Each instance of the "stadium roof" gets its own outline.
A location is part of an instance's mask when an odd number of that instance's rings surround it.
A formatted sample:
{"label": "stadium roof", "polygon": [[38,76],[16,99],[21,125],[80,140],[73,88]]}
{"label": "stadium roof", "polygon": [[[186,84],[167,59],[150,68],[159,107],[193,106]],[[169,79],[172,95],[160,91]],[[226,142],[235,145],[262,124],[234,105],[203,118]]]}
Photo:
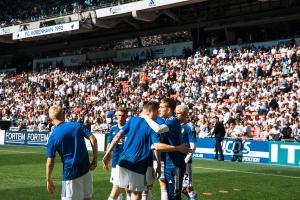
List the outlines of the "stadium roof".
{"label": "stadium roof", "polygon": [[[1,47],[0,53],[1,55],[16,51],[17,48],[20,51],[27,51],[28,47],[32,50],[38,50],[42,47],[46,49],[57,48],[57,46],[63,44],[68,45],[68,47],[94,44],[98,42],[125,38],[162,33],[174,32],[178,30],[189,30],[192,28],[202,28],[207,31],[227,28],[251,26],[267,24],[278,22],[291,21],[300,19],[299,9],[300,3],[296,1],[288,1],[274,0],[270,1],[248,0],[192,0],[174,4],[151,8],[146,10],[138,11],[134,10],[130,12],[110,15],[112,16],[97,16],[97,11],[88,11],[75,16],[62,17],[45,20],[45,23],[70,22],[67,20],[80,19],[80,29],[76,31],[59,33],[50,35],[35,37],[14,41],[11,35],[4,35],[0,36]],[[22,24],[23,28],[27,24]],[[116,6],[112,8],[119,9]],[[114,12],[121,12],[117,10]]]}

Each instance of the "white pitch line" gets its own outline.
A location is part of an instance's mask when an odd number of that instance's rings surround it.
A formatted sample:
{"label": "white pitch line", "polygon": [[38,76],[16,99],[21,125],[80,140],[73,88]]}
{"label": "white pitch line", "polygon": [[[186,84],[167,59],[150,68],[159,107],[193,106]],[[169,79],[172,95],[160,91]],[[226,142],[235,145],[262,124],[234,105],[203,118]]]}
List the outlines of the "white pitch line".
{"label": "white pitch line", "polygon": [[294,176],[279,175],[275,174],[259,173],[255,172],[243,171],[234,170],[224,169],[212,168],[198,167],[194,167],[197,168],[209,170],[223,171],[234,172],[240,173],[251,174],[260,175],[271,176],[280,177],[291,178],[300,179],[300,177]]}
{"label": "white pitch line", "polygon": [[26,154],[40,154],[36,152],[30,152],[22,151],[8,150],[0,150],[0,152],[8,152],[15,153],[19,153],[23,154],[21,153]]}

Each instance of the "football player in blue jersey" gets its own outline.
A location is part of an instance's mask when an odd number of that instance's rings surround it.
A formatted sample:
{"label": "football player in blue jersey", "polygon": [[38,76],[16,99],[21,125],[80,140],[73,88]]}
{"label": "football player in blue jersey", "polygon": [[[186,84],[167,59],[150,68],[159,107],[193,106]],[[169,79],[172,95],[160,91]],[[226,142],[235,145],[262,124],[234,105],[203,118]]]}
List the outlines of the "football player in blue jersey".
{"label": "football player in blue jersey", "polygon": [[[158,157],[158,153],[152,146],[151,148],[153,151],[150,156],[147,170],[146,175],[147,190],[143,191],[142,194],[142,200],[152,200],[152,189],[155,178],[155,173],[157,173],[157,175],[161,175],[161,171],[154,171],[153,164],[155,159],[156,160]],[[142,117],[147,116],[148,114],[149,109],[148,107],[152,104],[148,104],[148,101],[144,101],[143,104],[143,109],[141,114],[139,115]],[[156,165],[157,167],[157,164]]]}
{"label": "football player in blue jersey", "polygon": [[[160,144],[158,136],[147,123],[144,118],[140,117],[132,117],[122,128],[112,141],[103,158],[103,165],[104,169],[108,169],[111,153],[114,147],[125,134],[126,136],[126,140],[124,144],[124,149],[121,155],[117,166],[117,170],[119,170],[119,177],[123,177],[119,181],[121,188],[126,188],[128,185],[131,192],[132,190],[131,197],[132,200],[141,200],[142,196],[142,191],[147,190],[147,186],[146,179],[145,175],[149,164],[149,159],[151,155],[151,149],[152,143],[155,150],[166,151],[176,151],[184,153],[192,152],[190,151],[192,150],[185,145],[169,145],[161,143]],[[154,119],[158,117],[158,112],[159,104],[153,101],[147,103],[148,110],[147,115],[149,118]]]}
{"label": "football player in blue jersey", "polygon": [[[184,161],[185,157],[185,154],[178,152],[168,152],[165,154],[164,163],[165,163],[164,170],[165,181],[161,181],[161,200],[181,200],[181,193],[183,177],[185,170],[186,166]],[[170,98],[165,98],[160,102],[159,111],[159,115],[166,120],[164,124],[160,125],[154,121],[149,118],[145,117],[145,119],[154,131],[160,134],[167,132],[164,139],[165,143],[174,146],[184,144],[181,131],[181,125],[177,118],[173,115],[175,115],[176,101]]]}
{"label": "football player in blue jersey", "polygon": [[[116,169],[117,164],[120,156],[123,151],[123,147],[125,139],[124,135],[113,149],[112,167],[111,172],[111,176],[110,181],[113,185],[113,187],[110,196],[107,200],[112,200],[114,199],[121,200],[122,196],[121,191],[119,185],[119,174],[117,170]],[[123,107],[119,107],[116,111],[115,116],[117,120],[117,125],[112,126],[109,133],[109,143],[107,146],[107,150],[109,147],[110,143],[113,139],[115,135],[119,132],[121,128],[125,125],[127,117],[127,109]],[[130,191],[126,190],[126,200],[130,200]]]}
{"label": "football player in blue jersey", "polygon": [[[49,138],[47,146],[47,155],[46,172],[47,190],[50,194],[54,192],[54,185],[52,179],[52,175],[56,153],[57,151],[60,156],[63,166],[63,176],[61,198],[62,200],[71,199],[77,199],[88,200],[92,199],[93,187],[92,174],[91,170],[95,169],[97,165],[98,154],[97,145],[97,141],[95,137],[85,126],[78,122],[65,122],[65,115],[62,108],[57,106],[51,106],[49,110],[49,118],[55,126],[52,133]],[[93,159],[91,163],[89,161],[89,157],[84,138],[89,139],[91,143],[93,151]]]}
{"label": "football player in blue jersey", "polygon": [[195,191],[194,191],[192,179],[192,155],[196,148],[196,132],[192,124],[193,123],[188,123],[189,119],[188,114],[189,114],[189,110],[188,106],[184,105],[178,105],[175,110],[177,119],[181,122],[182,128],[183,139],[184,143],[188,145],[188,146],[194,151],[190,153],[185,157],[186,169],[183,180],[183,185],[182,192],[187,196],[189,200],[197,200],[197,195]]}
{"label": "football player in blue jersey", "polygon": [[[157,177],[159,181],[161,192],[161,199],[163,200],[167,200],[168,196],[167,195],[167,189],[164,172],[165,160],[165,152],[161,152],[155,151],[155,159],[153,163],[153,167],[154,167],[156,173],[155,174],[159,177]],[[160,142],[164,143],[168,143],[166,141],[166,135],[165,137],[166,131],[165,133],[161,133],[159,134]],[[165,124],[165,119],[161,117],[159,117],[154,121],[161,125],[164,124]]]}

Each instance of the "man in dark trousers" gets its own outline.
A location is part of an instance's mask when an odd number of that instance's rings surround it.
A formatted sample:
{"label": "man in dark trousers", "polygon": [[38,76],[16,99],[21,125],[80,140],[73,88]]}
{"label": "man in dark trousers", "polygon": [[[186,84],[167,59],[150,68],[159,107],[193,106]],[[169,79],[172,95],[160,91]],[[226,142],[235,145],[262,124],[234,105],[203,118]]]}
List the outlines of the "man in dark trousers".
{"label": "man in dark trousers", "polygon": [[217,160],[218,160],[218,152],[220,152],[220,161],[224,161],[224,157],[222,148],[221,143],[223,141],[225,134],[226,133],[225,128],[222,122],[220,122],[218,117],[216,115],[214,118],[215,125],[213,130],[212,135],[215,135],[215,141],[216,139],[215,148],[215,155],[214,159]]}

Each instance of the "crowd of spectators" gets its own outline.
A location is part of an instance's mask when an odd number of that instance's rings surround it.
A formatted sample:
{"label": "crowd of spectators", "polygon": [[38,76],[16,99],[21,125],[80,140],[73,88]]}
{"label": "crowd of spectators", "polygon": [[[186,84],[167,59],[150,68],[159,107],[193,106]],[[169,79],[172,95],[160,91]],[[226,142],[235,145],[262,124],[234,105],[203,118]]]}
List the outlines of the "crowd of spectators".
{"label": "crowd of spectators", "polygon": [[188,31],[183,31],[179,32],[172,33],[166,34],[161,34],[150,36],[141,37],[141,46],[146,47],[157,45],[162,45],[171,43],[180,42],[191,41],[192,37],[190,32]]}
{"label": "crowd of spectators", "polygon": [[219,48],[211,51],[207,49],[200,50],[188,58],[163,58],[147,60],[139,68],[128,65],[115,65],[110,63],[82,68],[79,72],[63,70],[57,68],[49,69],[47,73],[25,73],[15,76],[2,75],[0,79],[0,106],[3,110],[0,114],[0,120],[14,120],[21,129],[44,130],[50,130],[51,126],[47,116],[47,109],[53,104],[61,106],[66,110],[66,121],[80,121],[85,124],[95,132],[107,131],[111,125],[115,123],[113,115],[116,108],[122,105],[128,108],[130,116],[138,114],[145,100],[160,100],[165,97],[176,98],[177,102],[187,104],[190,109],[190,116],[199,137],[205,137],[209,135],[213,126],[211,123],[214,116],[218,116],[225,125],[227,137],[240,137],[267,140],[287,140],[298,138],[300,134],[299,112],[300,108],[300,46],[293,45],[270,48],[257,49],[253,47],[242,49]]}
{"label": "crowd of spectators", "polygon": [[92,47],[87,49],[88,52],[88,50],[99,51],[115,49],[114,50],[124,49],[128,49],[142,47],[148,47],[162,45],[181,42],[191,41],[192,39],[191,33],[188,31],[178,31],[180,32],[161,34],[159,34],[128,39],[123,40],[109,41],[111,42],[102,43],[96,47]]}
{"label": "crowd of spectators", "polygon": [[39,0],[25,0],[27,1],[19,0],[12,1],[0,1],[0,5],[2,9],[0,13],[0,23],[1,27],[3,27],[11,25],[20,24],[24,22],[40,20],[51,17],[56,16],[61,16],[66,15],[71,13],[75,13],[94,8],[102,8],[107,7],[133,2],[139,0],[71,0],[67,1],[61,0],[49,0],[45,1]]}

